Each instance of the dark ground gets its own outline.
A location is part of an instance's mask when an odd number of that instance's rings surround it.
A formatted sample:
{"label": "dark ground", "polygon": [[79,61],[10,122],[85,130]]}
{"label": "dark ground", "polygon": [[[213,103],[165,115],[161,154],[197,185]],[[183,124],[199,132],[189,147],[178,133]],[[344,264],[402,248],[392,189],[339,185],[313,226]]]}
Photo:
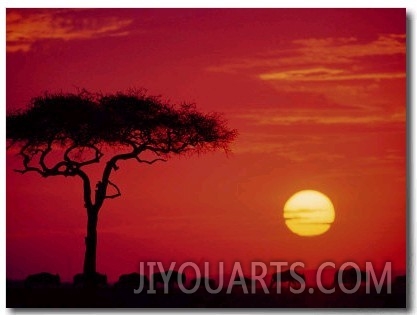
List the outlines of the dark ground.
{"label": "dark ground", "polygon": [[406,292],[405,287],[393,287],[391,294],[386,294],[387,290],[383,287],[380,294],[374,292],[367,295],[364,287],[354,294],[346,294],[339,290],[332,294],[328,295],[321,292],[316,288],[314,293],[310,294],[307,288],[302,294],[294,294],[283,288],[282,293],[264,294],[260,288],[256,294],[244,294],[241,288],[234,288],[231,294],[226,294],[226,290],[216,294],[208,294],[203,287],[193,294],[186,294],[177,289],[170,289],[169,294],[164,294],[163,290],[157,290],[157,294],[146,294],[146,292],[134,294],[132,290],[117,290],[111,287],[92,290],[62,286],[58,288],[38,288],[28,289],[21,286],[8,283],[6,290],[6,307],[11,308],[406,308]]}

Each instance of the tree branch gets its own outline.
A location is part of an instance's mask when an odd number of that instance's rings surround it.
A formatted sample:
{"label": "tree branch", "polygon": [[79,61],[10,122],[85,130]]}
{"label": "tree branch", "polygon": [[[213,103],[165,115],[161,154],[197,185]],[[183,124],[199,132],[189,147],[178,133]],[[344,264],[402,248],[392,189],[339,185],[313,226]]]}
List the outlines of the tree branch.
{"label": "tree branch", "polygon": [[187,148],[187,147],[191,145],[188,141],[181,143],[180,145],[179,143],[175,148],[175,145],[171,144],[170,144],[164,147],[162,146],[160,147],[156,146],[146,145],[146,150],[152,151],[153,152],[157,155],[164,154],[174,153],[178,154],[184,152]]}
{"label": "tree branch", "polygon": [[167,162],[167,160],[166,159],[158,158],[151,160],[144,160],[139,158],[139,156],[136,156],[135,158],[138,162],[143,163],[152,164],[158,161]]}
{"label": "tree branch", "polygon": [[[104,154],[95,146],[93,145],[89,145],[83,146],[81,147],[77,145],[74,145],[70,147],[64,152],[64,159],[65,161],[74,165],[78,168],[80,168],[84,166],[96,163],[99,163],[101,158]],[[94,158],[82,162],[76,161],[75,161],[69,157],[69,155],[73,150],[79,148],[84,151],[84,148],[89,148],[93,150],[94,150],[95,154]]]}
{"label": "tree branch", "polygon": [[42,172],[43,171],[35,167],[24,167],[26,168],[22,170],[16,169],[13,171],[20,173],[20,174],[24,174],[31,171],[34,171],[40,174],[41,176],[46,177],[48,176],[46,175]]}
{"label": "tree branch", "polygon": [[22,156],[24,169],[22,170],[14,170],[17,172],[23,174],[27,172],[34,171],[38,173],[43,177],[47,177],[47,174],[43,171],[45,170],[37,167],[32,166],[28,166],[33,157],[33,155],[39,150],[35,150],[32,154],[32,155],[27,154],[26,151],[28,148],[30,143],[29,142],[22,146],[22,147],[19,153]]}
{"label": "tree branch", "polygon": [[125,153],[113,156],[107,163],[103,171],[102,179],[99,183],[96,192],[95,198],[95,202],[94,206],[98,209],[100,209],[103,203],[106,198],[107,187],[110,181],[109,180],[112,170],[116,170],[118,168],[116,164],[119,160],[126,160],[136,158],[136,156],[142,152],[146,149],[146,145],[144,144],[137,146],[133,143],[129,143],[132,147],[132,151],[128,153]]}
{"label": "tree branch", "polygon": [[80,169],[76,169],[75,174],[79,176],[83,181],[83,196],[85,204],[85,206],[87,209],[91,209],[93,206],[91,198],[91,187],[90,180],[88,176],[85,172]]}
{"label": "tree branch", "polygon": [[[40,164],[44,172],[47,173],[51,171],[51,169],[50,169],[46,166],[45,159],[47,155],[51,150],[51,142],[48,142],[46,149],[43,150],[41,149],[36,150],[41,153],[39,160],[39,164]],[[59,171],[58,168],[57,171]]]}
{"label": "tree branch", "polygon": [[112,183],[109,179],[108,184],[116,189],[117,193],[116,193],[112,195],[107,195],[103,198],[108,199],[113,199],[118,197],[122,195],[121,194],[120,190],[117,185],[113,183]]}
{"label": "tree branch", "polygon": [[[24,170],[14,170],[22,174],[33,171],[38,173],[42,176],[45,177],[61,175],[62,176],[79,176],[83,181],[84,201],[86,209],[91,209],[93,205],[91,199],[91,187],[89,178],[87,174],[80,169],[80,163],[74,162],[70,160],[64,161],[59,162],[51,168],[47,167],[45,160],[48,154],[52,149],[52,142],[48,142],[45,149],[40,149],[38,148],[31,150],[30,154],[26,153],[26,151],[30,146],[30,142],[23,146],[19,153],[23,158],[23,162]],[[39,163],[40,167],[29,166],[34,156],[40,152]],[[61,167],[66,167],[62,172],[60,169]],[[70,150],[67,150],[66,153],[68,154]],[[98,155],[96,152],[96,159]]]}

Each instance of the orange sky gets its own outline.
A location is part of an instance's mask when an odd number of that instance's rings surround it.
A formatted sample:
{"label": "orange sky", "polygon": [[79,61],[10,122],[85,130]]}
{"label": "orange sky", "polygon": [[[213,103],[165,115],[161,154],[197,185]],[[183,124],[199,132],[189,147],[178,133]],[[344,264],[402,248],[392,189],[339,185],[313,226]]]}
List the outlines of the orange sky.
{"label": "orange sky", "polygon": [[[6,98],[8,110],[24,108],[30,98],[46,91],[75,92],[77,87],[95,91],[112,92],[133,87],[146,87],[150,94],[160,94],[174,102],[195,101],[201,111],[223,111],[232,128],[237,128],[240,134],[229,157],[221,152],[188,158],[174,158],[167,163],[149,166],[130,161],[123,163],[114,178],[122,191],[122,197],[106,202],[99,216],[98,270],[114,281],[121,273],[136,271],[139,261],[244,261],[303,261],[308,268],[317,268],[321,262],[372,261],[377,266],[391,260],[394,269],[404,272],[406,260],[406,177],[405,9],[269,9],[199,10],[167,9],[28,10],[8,9],[7,14],[7,41]],[[31,273],[43,271],[58,272],[65,281],[82,270],[86,219],[79,179],[42,178],[36,174],[21,175],[12,171],[21,164],[12,151],[7,153],[7,277],[22,278]],[[325,193],[335,204],[336,220],[327,234],[310,238],[296,236],[286,228],[282,214],[283,205],[292,194],[303,189],[314,189]],[[99,174],[92,168],[92,177]]]}

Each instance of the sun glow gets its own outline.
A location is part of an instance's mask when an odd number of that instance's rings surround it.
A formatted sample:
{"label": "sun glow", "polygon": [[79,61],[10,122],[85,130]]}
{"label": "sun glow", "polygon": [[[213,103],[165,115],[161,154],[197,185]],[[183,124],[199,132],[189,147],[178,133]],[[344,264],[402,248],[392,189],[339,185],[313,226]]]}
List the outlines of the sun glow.
{"label": "sun glow", "polygon": [[288,199],[284,206],[283,214],[287,227],[294,233],[301,236],[314,236],[322,234],[328,231],[335,218],[335,212],[334,207],[330,199],[326,195],[314,190],[304,190],[298,192]]}

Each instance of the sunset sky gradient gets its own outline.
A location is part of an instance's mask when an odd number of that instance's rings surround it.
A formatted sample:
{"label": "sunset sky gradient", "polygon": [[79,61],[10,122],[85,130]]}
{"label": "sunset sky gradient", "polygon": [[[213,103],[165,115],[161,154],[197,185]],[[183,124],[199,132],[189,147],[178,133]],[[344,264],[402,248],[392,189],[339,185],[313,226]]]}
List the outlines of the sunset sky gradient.
{"label": "sunset sky gradient", "polygon": [[[100,212],[98,230],[98,272],[106,273],[112,282],[122,273],[137,271],[139,261],[225,261],[230,267],[233,261],[303,261],[312,270],[325,261],[342,262],[353,261],[363,266],[367,260],[381,267],[390,260],[396,273],[404,273],[406,266],[406,9],[92,9],[7,9],[6,103],[8,111],[25,108],[31,98],[45,92],[76,92],[79,87],[92,91],[113,92],[130,88],[146,88],[151,95],[161,95],[174,103],[195,102],[200,110],[222,112],[239,135],[230,155],[220,152],[191,157],[174,158],[167,163],[146,165],[131,161],[120,163],[120,169],[113,178],[122,191],[122,197],[107,201]],[[59,177],[44,179],[37,174],[21,175],[13,171],[21,165],[15,151],[7,151],[6,225],[7,277],[20,279],[31,273],[46,271],[60,274],[65,281],[82,270],[86,216],[82,198],[82,186],[79,179]],[[283,206],[290,196],[303,189],[320,190],[332,200],[337,215],[328,233],[310,238],[295,235],[284,225]],[[98,181],[98,168],[91,167],[93,182]]]}

